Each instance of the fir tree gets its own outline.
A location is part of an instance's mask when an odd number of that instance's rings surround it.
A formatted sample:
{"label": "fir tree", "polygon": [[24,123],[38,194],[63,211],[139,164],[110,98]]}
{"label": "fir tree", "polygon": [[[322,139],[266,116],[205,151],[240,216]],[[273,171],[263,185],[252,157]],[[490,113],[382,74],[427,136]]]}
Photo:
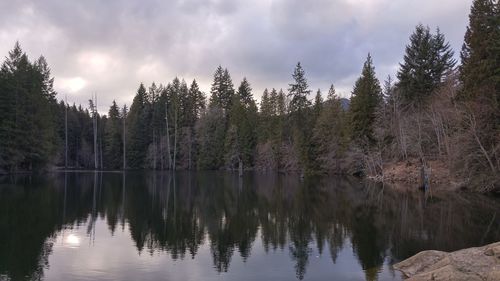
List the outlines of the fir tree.
{"label": "fir tree", "polygon": [[313,114],[315,115],[314,118],[317,118],[320,114],[323,104],[323,100],[322,96],[321,91],[319,88],[316,93],[315,99],[313,107]]}
{"label": "fir tree", "polygon": [[230,114],[229,130],[226,139],[226,160],[232,168],[235,160],[242,161],[244,166],[251,166],[253,163],[253,157],[257,139],[256,138],[256,134],[255,125],[257,117],[257,107],[251,91],[252,90],[248,82],[245,77],[239,86],[237,94],[234,97]]}
{"label": "fir tree", "polygon": [[295,68],[292,76],[295,83],[289,84],[288,95],[290,99],[289,107],[291,122],[292,124],[293,140],[296,152],[299,156],[301,166],[305,173],[314,172],[315,168],[313,164],[314,153],[310,153],[312,149],[311,146],[311,139],[313,119],[308,111],[312,103],[308,100],[308,96],[311,91],[308,89],[308,85],[304,70],[299,62]]}
{"label": "fir tree", "polygon": [[334,85],[332,84],[329,89],[327,99],[321,109],[314,128],[313,136],[313,140],[316,146],[318,159],[317,159],[319,168],[323,171],[334,168],[336,170],[341,170],[338,162],[342,155],[346,143],[345,136],[344,114],[340,100],[340,98],[336,95]]}
{"label": "fir tree", "polygon": [[57,108],[55,93],[52,88],[53,80],[50,76],[50,71],[43,56],[32,64],[22,50],[18,42],[10,53],[2,65],[0,72],[0,168],[12,171],[21,170],[31,170],[42,167],[48,162],[54,151],[55,135],[55,115],[53,111]]}
{"label": "fir tree", "polygon": [[461,53],[460,79],[463,85],[463,89],[460,94],[463,99],[474,98],[482,95],[485,98],[496,107],[497,111],[500,111],[500,32],[498,26],[500,26],[500,12],[499,3],[489,0],[475,0],[471,8],[471,12],[469,16],[469,24],[467,28]]}
{"label": "fir tree", "polygon": [[138,168],[144,168],[147,146],[149,141],[148,110],[147,94],[146,89],[142,83],[141,83],[133,100],[127,119],[127,123],[129,124],[127,134],[128,134],[127,141],[128,145],[127,154],[127,163],[128,167],[137,169]]}
{"label": "fir tree", "polygon": [[298,111],[303,110],[309,106],[310,106],[310,102],[307,97],[311,91],[308,89],[308,85],[304,70],[299,62],[295,68],[294,72],[292,76],[294,80],[294,83],[288,85],[290,86],[288,95],[291,99],[290,104],[290,111],[295,112],[293,111]]}
{"label": "fir tree", "polygon": [[120,117],[119,109],[115,101],[113,101],[108,113],[107,121],[105,126],[104,139],[105,140],[104,153],[106,167],[112,169],[117,169],[121,168],[123,164],[122,161],[122,121]]}
{"label": "fir tree", "polygon": [[400,65],[400,69],[397,74],[399,80],[398,85],[404,103],[408,106],[420,108],[428,101],[428,99],[440,85],[445,75],[453,68],[456,63],[453,57],[453,52],[447,42],[446,44],[444,36],[438,29],[435,35],[431,34],[429,28],[419,24],[410,37],[410,44],[406,46],[404,60]]}
{"label": "fir tree", "polygon": [[190,109],[191,111],[189,121],[188,123],[192,126],[194,126],[196,120],[198,119],[205,108],[205,99],[206,99],[204,95],[200,90],[196,80],[193,80],[190,86],[188,93],[191,107]]}
{"label": "fir tree", "polygon": [[366,140],[369,143],[374,143],[375,139],[373,133],[373,128],[376,117],[376,111],[382,99],[382,92],[379,81],[376,77],[371,55],[369,53],[366,61],[365,61],[361,75],[356,82],[352,93],[350,109],[352,135],[355,140],[362,141]]}
{"label": "fir tree", "polygon": [[229,111],[234,93],[233,83],[229,73],[227,69],[223,69],[220,65],[216,70],[214,76],[214,80],[211,89],[210,106],[215,106],[220,107],[223,111],[227,113]]}
{"label": "fir tree", "polygon": [[262,116],[268,117],[272,115],[272,106],[269,94],[268,89],[266,88],[263,93],[261,99],[260,108],[260,112]]}

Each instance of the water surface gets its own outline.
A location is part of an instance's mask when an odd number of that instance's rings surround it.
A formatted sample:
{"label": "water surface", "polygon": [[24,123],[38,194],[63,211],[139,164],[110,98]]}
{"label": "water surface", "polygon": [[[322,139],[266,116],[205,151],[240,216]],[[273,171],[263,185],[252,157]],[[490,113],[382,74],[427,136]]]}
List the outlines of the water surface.
{"label": "water surface", "polygon": [[391,265],[422,250],[435,249],[448,251],[500,241],[500,200],[466,193],[424,194],[417,192],[398,192],[386,187],[366,184],[355,179],[331,177],[300,180],[299,176],[272,174],[246,174],[242,179],[234,174],[213,172],[172,174],[167,172],[87,173],[70,172],[37,176],[4,177],[0,179],[0,280],[300,280],[401,280],[401,275],[391,269]]}

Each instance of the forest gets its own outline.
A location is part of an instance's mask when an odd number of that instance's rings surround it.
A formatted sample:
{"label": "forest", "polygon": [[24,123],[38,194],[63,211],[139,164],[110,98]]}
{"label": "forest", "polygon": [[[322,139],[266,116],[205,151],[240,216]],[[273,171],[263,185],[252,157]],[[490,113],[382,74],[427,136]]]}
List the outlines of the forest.
{"label": "forest", "polygon": [[437,28],[433,30],[422,24],[417,25],[411,35],[395,78],[389,77],[381,82],[377,79],[374,60],[368,53],[349,100],[339,97],[333,84],[327,91],[313,91],[308,82],[304,68],[298,63],[293,71],[290,84],[283,88],[268,88],[262,93],[260,103],[254,98],[250,82],[246,78],[234,85],[229,70],[221,66],[215,70],[210,93],[202,93],[196,80],[188,81],[177,77],[165,84],[139,85],[131,106],[112,103],[107,114],[100,114],[96,109],[97,97],[90,99],[88,105],[70,105],[64,100],[57,100],[49,67],[43,56],[32,62],[17,42],[2,63],[0,73],[0,173],[52,170],[56,168],[110,170],[129,169],[178,170],[225,170],[296,171],[305,175],[329,173],[363,175],[382,181],[390,177],[391,168],[412,165],[414,170],[438,171],[437,167],[442,167],[449,182],[480,192],[500,191],[500,28],[500,5],[498,1],[476,0],[472,5],[459,63],[444,34]]}

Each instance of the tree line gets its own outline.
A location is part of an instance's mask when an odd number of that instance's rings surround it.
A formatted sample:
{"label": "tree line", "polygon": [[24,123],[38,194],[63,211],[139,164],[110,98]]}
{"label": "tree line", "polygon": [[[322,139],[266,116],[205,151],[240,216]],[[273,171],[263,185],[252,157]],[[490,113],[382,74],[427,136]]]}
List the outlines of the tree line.
{"label": "tree line", "polygon": [[245,78],[235,87],[228,70],[220,66],[215,71],[209,97],[200,90],[196,80],[189,83],[177,77],[165,85],[153,83],[147,87],[141,83],[129,109],[113,102],[107,115],[98,114],[95,99],[90,100],[88,108],[68,104],[64,101],[57,102],[49,67],[42,56],[32,63],[17,43],[3,63],[0,73],[0,169],[6,171],[33,170],[49,166],[64,166],[68,168],[186,170],[199,169],[240,169],[299,171],[309,174],[327,172],[365,174],[383,178],[386,163],[416,159],[426,168],[430,160],[438,160],[446,164],[456,178],[483,191],[498,188],[500,167],[500,33],[500,10],[498,1],[475,0],[472,6],[459,64],[454,58],[454,52],[439,29],[431,31],[429,27],[419,24],[411,35],[395,80],[390,77],[381,84],[376,76],[373,58],[368,55],[353,89],[350,100],[339,98],[332,83],[325,97],[319,88],[314,97],[301,64],[297,64],[292,75],[292,82],[284,89],[265,89],[259,105],[253,96],[250,82]]}

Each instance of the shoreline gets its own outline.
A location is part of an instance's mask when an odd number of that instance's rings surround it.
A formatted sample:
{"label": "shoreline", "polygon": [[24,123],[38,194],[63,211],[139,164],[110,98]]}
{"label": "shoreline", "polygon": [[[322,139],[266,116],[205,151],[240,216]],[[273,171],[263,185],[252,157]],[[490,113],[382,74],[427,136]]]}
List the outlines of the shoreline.
{"label": "shoreline", "polygon": [[500,241],[480,247],[467,248],[452,252],[445,252],[432,250],[422,251],[407,259],[393,265],[393,268],[401,272],[407,277],[406,281],[454,280],[489,281],[500,280]]}

